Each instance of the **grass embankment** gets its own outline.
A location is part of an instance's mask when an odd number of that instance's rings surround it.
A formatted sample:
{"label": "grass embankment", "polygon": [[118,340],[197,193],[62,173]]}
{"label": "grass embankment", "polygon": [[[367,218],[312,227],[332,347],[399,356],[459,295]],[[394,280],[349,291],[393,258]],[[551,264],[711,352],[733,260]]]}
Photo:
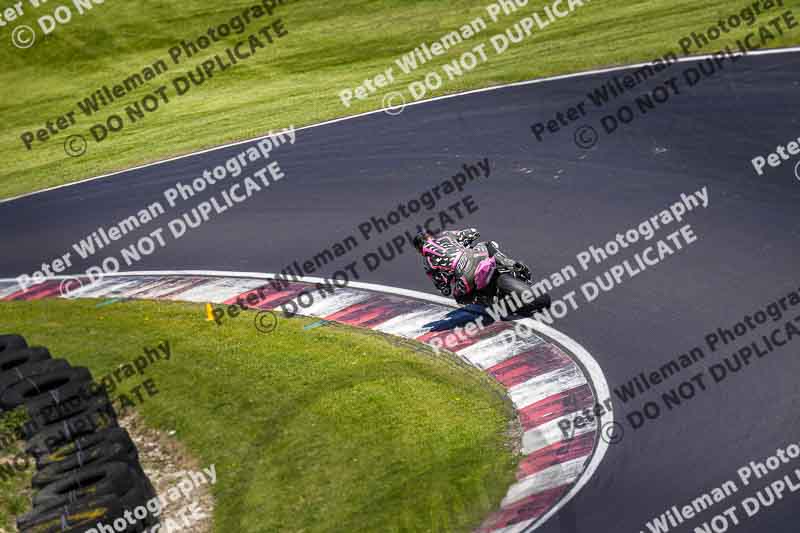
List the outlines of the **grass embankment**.
{"label": "grass embankment", "polygon": [[128,390],[150,377],[160,392],[136,406],[147,424],[175,433],[205,466],[215,463],[219,479],[213,490],[216,498],[215,531],[242,533],[276,531],[468,531],[497,506],[513,480],[516,460],[507,439],[511,413],[497,386],[478,371],[366,331],[332,325],[303,330],[309,319],[280,319],[275,334],[258,334],[250,311],[219,326],[204,320],[203,306],[179,303],[127,302],[97,308],[95,301],[51,301],[2,303],[4,328],[25,335],[29,342],[47,346],[55,356],[89,367],[97,379],[142,354],[144,349],[169,341],[172,357],[149,366],[144,375],[122,381],[117,392]]}
{"label": "grass embankment", "polygon": [[[170,82],[265,24],[257,20],[241,36],[233,35],[175,66],[166,51],[183,40],[192,41],[257,2],[241,0],[212,5],[202,0],[187,0],[177,3],[121,2],[101,4],[56,30],[25,51],[10,46],[11,28],[22,22],[39,30],[35,20],[49,9],[35,10],[28,5],[24,16],[2,30],[0,45],[3,131],[0,135],[0,197],[8,197],[231,141],[249,138],[292,124],[298,126],[381,108],[384,95],[401,89],[409,100],[407,85],[455,59],[478,44],[486,43],[490,61],[430,93],[428,97],[496,84],[584,70],[600,66],[649,61],[677,48],[679,38],[699,32],[751,4],[751,0],[732,2],[728,0],[595,0],[497,56],[488,39],[546,4],[532,0],[525,9],[492,22],[485,8],[491,3],[472,0],[344,0],[337,2],[298,1],[282,7],[274,16],[282,18],[289,36],[178,98]],[[105,84],[112,87],[159,59],[167,60],[170,70],[91,117],[83,115],[75,104]],[[421,44],[437,41],[480,15],[489,27],[406,76],[393,61]],[[137,102],[163,84],[171,101],[133,125],[126,119],[125,128],[100,144],[90,139],[89,128],[114,113],[124,115],[125,106]],[[394,66],[395,82],[345,109],[337,94],[380,73]],[[23,132],[34,130],[74,109],[77,124],[27,152],[19,138]],[[64,140],[74,133],[89,138],[88,152],[78,159],[65,156]],[[743,25],[699,53],[711,53],[754,30]],[[791,29],[767,45],[774,47],[800,43],[800,32]],[[777,16],[777,8],[759,19],[759,25]],[[800,6],[798,0],[785,0],[785,9]]]}

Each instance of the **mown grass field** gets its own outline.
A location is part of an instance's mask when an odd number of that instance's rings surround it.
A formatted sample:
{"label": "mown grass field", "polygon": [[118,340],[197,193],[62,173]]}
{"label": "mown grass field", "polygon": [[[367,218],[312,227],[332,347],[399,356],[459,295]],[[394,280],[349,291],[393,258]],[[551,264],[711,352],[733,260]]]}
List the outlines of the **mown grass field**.
{"label": "mown grass field", "polygon": [[[0,79],[2,126],[0,137],[0,199],[232,141],[250,138],[289,125],[299,126],[383,107],[383,95],[403,88],[483,42],[546,3],[532,0],[526,8],[492,23],[485,10],[489,2],[469,0],[344,0],[337,2],[295,1],[281,7],[273,17],[281,17],[289,34],[251,58],[205,82],[98,144],[90,138],[89,127],[137,101],[242,38],[233,34],[141,87],[92,117],[82,115],[75,104],[103,85],[115,85],[158,59],[169,60],[168,49],[184,40],[192,40],[253,4],[255,0],[233,0],[220,5],[198,0],[174,2],[146,0],[134,2],[104,2],[39,40],[33,47],[23,50],[11,46],[11,28],[19,22],[36,27],[36,19],[48,10],[28,8],[23,18],[0,30]],[[425,97],[504,83],[613,65],[651,60],[677,48],[678,39],[707,27],[753,2],[722,0],[595,0],[566,18],[561,19],[464,75]],[[337,95],[394,65],[394,60],[425,42],[430,43],[481,15],[489,28],[406,76],[395,66],[396,82],[346,109]],[[77,111],[76,124],[28,151],[19,139],[22,132],[35,130],[71,110]],[[78,159],[66,156],[63,142],[74,133],[89,138],[88,152]],[[800,43],[800,32],[795,29],[770,42],[768,46],[788,46]],[[701,53],[710,53],[752,30],[740,27]],[[800,6],[800,0],[786,0],[784,10]],[[264,25],[256,21],[242,36]],[[773,14],[759,20],[765,24]]]}
{"label": "mown grass field", "polygon": [[[75,366],[88,366],[97,379],[142,354],[143,348],[169,341],[172,357],[149,366],[144,375],[122,381],[116,393],[128,391],[149,377],[160,391],[136,407],[148,425],[176,434],[205,466],[215,464],[219,478],[215,487],[215,531],[240,533],[278,531],[469,531],[497,506],[514,478],[517,460],[510,442],[511,407],[502,397],[499,386],[478,371],[393,342],[369,332],[331,325],[304,330],[310,319],[280,319],[273,335],[256,332],[251,311],[225,321],[221,327],[205,320],[204,306],[178,303],[128,302],[98,307],[96,301],[51,301],[2,303],[3,329],[25,335],[30,344],[46,345],[56,357],[65,357]],[[0,500],[7,516],[25,504],[0,484]]]}

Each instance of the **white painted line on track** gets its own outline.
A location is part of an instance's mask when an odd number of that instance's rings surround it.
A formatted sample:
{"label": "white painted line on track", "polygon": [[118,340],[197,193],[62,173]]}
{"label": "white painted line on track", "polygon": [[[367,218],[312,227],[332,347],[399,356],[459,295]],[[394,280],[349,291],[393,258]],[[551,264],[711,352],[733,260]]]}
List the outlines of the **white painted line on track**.
{"label": "white painted line on track", "polygon": [[[509,83],[440,96],[408,103],[405,107],[419,105],[446,99],[516,87],[621,71],[651,65],[650,61],[631,65],[625,65],[591,70],[568,74]],[[6,199],[0,199],[0,204],[9,202],[35,195],[114,176],[190,157],[245,144],[276,136],[279,132],[221,145],[214,147],[109,173],[20,195]],[[382,108],[375,110],[334,119],[296,128],[295,131],[300,131],[320,127],[384,112]],[[800,52],[800,47],[782,48],[749,52],[747,56],[759,56],[783,54]],[[711,54],[678,58],[677,62],[682,63],[706,60],[713,57]]]}

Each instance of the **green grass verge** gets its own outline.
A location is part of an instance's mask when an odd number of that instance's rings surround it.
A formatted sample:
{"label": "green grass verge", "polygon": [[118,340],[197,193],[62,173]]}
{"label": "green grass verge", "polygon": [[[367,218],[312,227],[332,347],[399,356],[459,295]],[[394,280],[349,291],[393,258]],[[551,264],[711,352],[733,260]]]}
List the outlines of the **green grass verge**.
{"label": "green grass verge", "polygon": [[[178,98],[170,85],[171,102],[101,143],[90,141],[87,154],[77,159],[65,156],[63,143],[69,134],[87,135],[91,126],[146,95],[237,41],[234,35],[178,65],[170,64],[170,71],[111,105],[94,118],[78,114],[78,124],[28,152],[18,138],[22,132],[44,127],[45,122],[77,108],[76,102],[104,85],[112,86],[160,58],[170,60],[166,50],[183,40],[192,40],[253,4],[255,0],[237,0],[213,6],[202,0],[168,3],[151,1],[105,3],[74,19],[25,51],[10,46],[10,26],[0,35],[5,41],[0,45],[3,131],[0,135],[0,153],[4,162],[0,175],[0,197],[8,197],[231,141],[249,138],[292,124],[299,126],[382,107],[382,96],[415,82],[479,44],[502,31],[546,2],[532,0],[526,9],[492,23],[485,10],[489,3],[472,0],[344,0],[336,2],[298,1],[282,7],[277,15],[283,18],[288,35],[269,48]],[[678,39],[706,28],[753,2],[723,0],[586,0],[586,6],[498,55],[490,50],[489,61],[427,96],[606,66],[651,60],[677,48]],[[431,43],[479,16],[490,24],[486,30],[408,75],[401,74],[393,60],[423,43]],[[337,94],[391,67],[398,73],[395,83],[347,109],[340,102]],[[699,53],[712,53],[753,30],[742,26]],[[800,44],[800,31],[792,29],[768,44],[773,47]],[[35,27],[35,18],[45,12],[28,9],[21,21]],[[785,0],[783,10],[800,6],[800,0]],[[777,7],[758,21],[764,24],[778,13]],[[243,36],[263,25],[256,21]]]}
{"label": "green grass verge", "polygon": [[500,387],[474,368],[371,332],[332,325],[303,330],[309,319],[280,319],[277,332],[270,335],[256,333],[251,312],[217,326],[204,320],[203,306],[182,303],[128,302],[97,308],[95,301],[51,301],[3,303],[4,328],[25,335],[31,343],[48,346],[55,356],[67,358],[73,365],[87,365],[98,379],[166,339],[171,345],[172,359],[149,366],[144,376],[125,380],[119,390],[128,390],[147,378],[153,378],[159,393],[136,407],[150,426],[172,431],[205,465],[215,464],[220,479],[213,490],[216,498],[215,531],[235,532],[298,531],[469,531],[498,505],[514,478],[517,459],[509,444],[510,404],[503,399]]}

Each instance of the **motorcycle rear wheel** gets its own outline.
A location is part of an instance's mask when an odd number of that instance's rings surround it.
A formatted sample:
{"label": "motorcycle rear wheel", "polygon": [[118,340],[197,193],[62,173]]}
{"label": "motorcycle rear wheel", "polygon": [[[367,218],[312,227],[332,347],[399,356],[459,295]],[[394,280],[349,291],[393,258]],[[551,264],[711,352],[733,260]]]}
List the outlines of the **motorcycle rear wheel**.
{"label": "motorcycle rear wheel", "polygon": [[[517,278],[511,274],[506,273],[498,275],[495,281],[496,291],[497,298],[502,300],[507,297],[515,298],[511,295],[516,295],[516,301],[523,302],[530,300],[533,289],[529,284]],[[551,297],[547,294],[543,294],[536,297],[534,300],[517,311],[519,314],[528,315],[528,316],[551,307]],[[527,297],[523,297],[527,292]]]}

